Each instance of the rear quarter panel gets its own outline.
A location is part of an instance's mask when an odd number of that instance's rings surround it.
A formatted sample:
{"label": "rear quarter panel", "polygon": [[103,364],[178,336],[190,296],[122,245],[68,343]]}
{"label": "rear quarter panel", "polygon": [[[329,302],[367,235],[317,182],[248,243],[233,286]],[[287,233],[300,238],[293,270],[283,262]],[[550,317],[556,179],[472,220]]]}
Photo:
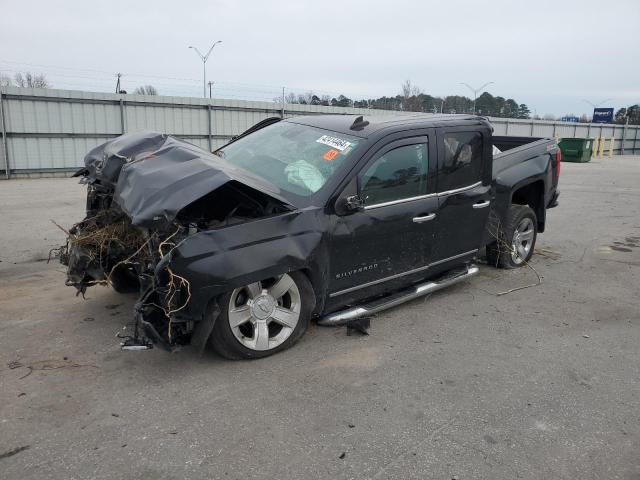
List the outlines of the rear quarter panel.
{"label": "rear quarter panel", "polygon": [[496,232],[497,224],[506,222],[513,199],[513,194],[523,187],[535,183],[539,184],[544,197],[536,210],[540,232],[544,231],[544,227],[546,219],[546,207],[551,200],[556,189],[557,181],[555,171],[555,154],[559,148],[552,139],[546,139],[532,148],[514,149],[514,151],[508,151],[496,158],[494,162],[497,172],[494,172],[495,198],[492,208],[488,230],[485,235],[485,243],[489,243],[493,240],[490,232]]}

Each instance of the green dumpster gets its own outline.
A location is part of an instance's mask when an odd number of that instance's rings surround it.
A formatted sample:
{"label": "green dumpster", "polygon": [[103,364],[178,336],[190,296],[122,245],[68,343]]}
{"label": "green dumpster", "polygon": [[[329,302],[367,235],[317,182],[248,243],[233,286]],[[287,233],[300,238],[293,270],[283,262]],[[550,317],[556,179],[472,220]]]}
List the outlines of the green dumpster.
{"label": "green dumpster", "polygon": [[593,139],[587,138],[562,138],[558,144],[562,153],[562,161],[569,162],[589,162],[591,158],[593,145],[594,143]]}

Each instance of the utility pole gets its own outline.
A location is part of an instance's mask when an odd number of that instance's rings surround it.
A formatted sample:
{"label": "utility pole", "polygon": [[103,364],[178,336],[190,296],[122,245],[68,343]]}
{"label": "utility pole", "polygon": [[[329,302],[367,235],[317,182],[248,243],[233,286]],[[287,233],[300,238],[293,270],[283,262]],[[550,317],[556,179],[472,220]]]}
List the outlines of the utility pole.
{"label": "utility pole", "polygon": [[201,59],[203,63],[203,98],[206,98],[206,63],[212,51],[217,44],[222,43],[222,41],[215,41],[209,50],[206,55],[203,55],[197,48],[193,46],[189,46],[188,48],[193,49]]}
{"label": "utility pole", "polygon": [[491,81],[486,83],[478,88],[474,88],[468,84],[463,82],[460,83],[470,89],[469,90],[473,92],[474,96],[473,105],[473,114],[475,114],[476,108],[476,101],[478,92],[482,91],[483,89],[489,85],[495,83]]}
{"label": "utility pole", "polygon": [[116,73],[117,81],[115,93],[118,94],[120,93],[121,87],[121,82],[120,82],[122,75],[121,73]]}
{"label": "utility pole", "polygon": [[212,86],[214,83],[213,81],[209,81],[208,83],[209,89],[209,97],[211,100],[212,96]]}

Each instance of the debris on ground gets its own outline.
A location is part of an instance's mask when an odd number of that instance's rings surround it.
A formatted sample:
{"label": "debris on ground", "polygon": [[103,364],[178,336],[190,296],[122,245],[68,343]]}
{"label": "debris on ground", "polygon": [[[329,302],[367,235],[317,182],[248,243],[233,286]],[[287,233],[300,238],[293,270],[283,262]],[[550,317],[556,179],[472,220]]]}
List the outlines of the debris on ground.
{"label": "debris on ground", "polygon": [[[513,248],[504,237],[501,226],[501,221],[494,212],[491,211],[489,225],[495,226],[493,229],[487,226],[490,236],[494,238],[498,249],[502,253],[510,255],[515,252]],[[528,261],[523,259],[525,265],[533,271],[537,278],[537,282],[513,288],[497,293],[492,294],[496,296],[502,296],[517,291],[538,286],[542,283],[542,277],[532,265]]]}
{"label": "debris on ground", "polygon": [[557,260],[561,258],[561,254],[557,252],[555,252],[549,249],[536,247],[534,250],[534,254],[553,260]]}
{"label": "debris on ground", "polygon": [[23,445],[25,446],[20,446],[4,452],[0,453],[0,459],[2,459],[10,457],[30,448],[30,445]]}
{"label": "debris on ground", "polygon": [[10,361],[7,365],[9,369],[14,369],[18,368],[23,367],[23,364],[21,362],[17,361]]}
{"label": "debris on ground", "polygon": [[364,335],[368,336],[369,334],[368,330],[370,329],[371,323],[370,318],[366,317],[361,318],[350,321],[346,324],[347,328],[347,335],[350,336],[355,332]]}
{"label": "debris on ground", "polygon": [[[23,367],[28,369],[28,372],[26,374],[19,378],[21,380],[29,376],[34,371],[55,370],[57,369],[86,367],[99,368],[95,365],[89,364],[81,364],[70,362],[65,356],[65,359],[61,361],[59,360],[46,360],[34,362],[33,364],[27,365],[20,364],[19,367]],[[19,368],[17,366],[13,368]]]}

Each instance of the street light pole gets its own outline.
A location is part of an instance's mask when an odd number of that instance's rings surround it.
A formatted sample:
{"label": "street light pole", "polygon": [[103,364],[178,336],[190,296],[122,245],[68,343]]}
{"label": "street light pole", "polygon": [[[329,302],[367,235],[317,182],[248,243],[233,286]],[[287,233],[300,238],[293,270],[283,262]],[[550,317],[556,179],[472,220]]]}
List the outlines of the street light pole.
{"label": "street light pole", "polygon": [[492,81],[486,83],[478,88],[474,88],[468,84],[463,82],[460,83],[465,86],[470,89],[469,90],[473,92],[474,96],[473,105],[473,114],[475,114],[476,106],[477,93],[481,91],[486,87],[489,85],[495,83]]}
{"label": "street light pole", "polygon": [[206,63],[213,49],[217,44],[222,43],[222,41],[215,41],[211,47],[208,51],[206,55],[203,55],[197,48],[193,46],[189,46],[188,48],[193,49],[201,59],[203,62],[203,97],[206,98]]}

